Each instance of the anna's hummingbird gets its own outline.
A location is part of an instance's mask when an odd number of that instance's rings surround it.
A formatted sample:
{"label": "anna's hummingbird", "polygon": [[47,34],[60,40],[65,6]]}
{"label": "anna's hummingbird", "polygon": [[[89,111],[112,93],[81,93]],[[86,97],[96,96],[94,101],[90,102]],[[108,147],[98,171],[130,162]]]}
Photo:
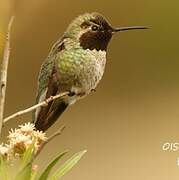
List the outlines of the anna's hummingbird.
{"label": "anna's hummingbird", "polygon": [[38,91],[36,101],[38,103],[52,96],[65,92],[69,92],[69,95],[58,99],[51,102],[45,107],[41,107],[36,110],[34,114],[34,119],[35,127],[39,130],[45,131],[54,123],[67,107],[88,94],[95,89],[102,77],[104,72],[106,61],[106,52],[108,44],[113,34],[117,32],[129,30],[140,29],[146,29],[146,27],[139,26],[135,27],[113,28],[107,21],[103,16],[98,13],[86,13],[74,19],[67,29],[63,36],[55,43],[50,52],[48,56],[42,65],[41,68],[38,80]]}

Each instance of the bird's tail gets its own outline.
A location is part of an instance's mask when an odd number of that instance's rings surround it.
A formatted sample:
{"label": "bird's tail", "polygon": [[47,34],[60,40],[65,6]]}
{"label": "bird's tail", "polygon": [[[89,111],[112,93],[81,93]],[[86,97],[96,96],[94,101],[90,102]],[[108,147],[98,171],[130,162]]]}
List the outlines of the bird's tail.
{"label": "bird's tail", "polygon": [[57,103],[56,101],[54,106],[54,102],[50,103],[47,107],[42,107],[39,111],[37,116],[36,116],[34,121],[36,129],[41,131],[45,131],[53,125],[60,116],[65,110],[68,106],[68,104],[63,101],[58,101]]}

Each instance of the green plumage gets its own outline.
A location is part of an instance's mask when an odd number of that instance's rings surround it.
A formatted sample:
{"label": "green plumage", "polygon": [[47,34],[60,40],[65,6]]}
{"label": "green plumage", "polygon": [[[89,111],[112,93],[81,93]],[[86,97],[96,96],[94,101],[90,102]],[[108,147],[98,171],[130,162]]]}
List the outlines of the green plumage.
{"label": "green plumage", "polygon": [[37,94],[36,103],[43,101],[51,96],[57,95],[57,94],[65,92],[69,92],[69,95],[58,99],[52,102],[48,103],[48,106],[38,108],[34,113],[34,122],[37,129],[45,131],[53,124],[67,107],[75,102],[79,99],[87,95],[96,88],[103,75],[105,67],[106,59],[106,52],[108,44],[112,36],[115,32],[134,29],[143,29],[146,27],[134,27],[120,28],[114,29],[103,17],[103,16],[97,13],[93,13],[89,14],[88,13],[75,18],[72,22],[68,27],[62,38],[57,41],[50,52],[48,56],[42,65],[39,75],[38,82],[38,89]]}
{"label": "green plumage", "polygon": [[[49,54],[49,55],[44,62],[41,67],[38,80],[38,90],[37,94],[36,103],[38,103],[50,97],[60,93],[67,92],[72,93],[74,96],[67,96],[53,101],[48,104],[48,106],[38,108],[34,113],[34,122],[37,129],[45,131],[53,124],[68,105],[72,104],[82,97],[88,94],[94,89],[95,89],[99,81],[102,77],[104,70],[106,58],[106,52],[102,50],[98,50],[94,47],[93,49],[89,48],[89,49],[84,48],[81,44],[80,39],[84,34],[90,32],[90,21],[95,19],[97,15],[95,12],[91,14],[87,14],[77,17],[69,26],[63,36],[60,40],[56,42]],[[84,22],[89,25],[84,28],[83,26]]]}

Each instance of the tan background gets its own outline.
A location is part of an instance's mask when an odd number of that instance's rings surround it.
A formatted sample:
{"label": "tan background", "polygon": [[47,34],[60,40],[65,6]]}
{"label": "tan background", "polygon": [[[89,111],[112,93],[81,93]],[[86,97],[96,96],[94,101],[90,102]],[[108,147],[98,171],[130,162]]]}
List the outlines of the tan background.
{"label": "tan background", "polygon": [[[161,148],[163,143],[167,141],[172,142],[179,142],[179,49],[179,27],[178,23],[179,15],[179,2],[176,0],[171,1],[153,0],[137,0],[133,1],[125,0],[93,0],[89,1],[79,0],[72,1],[68,0],[19,0],[15,1],[5,0],[0,0],[0,16],[1,24],[5,26],[9,17],[14,13],[16,17],[14,24],[12,35],[12,55],[10,60],[7,95],[6,108],[5,114],[8,115],[18,110],[29,106],[34,103],[37,77],[40,65],[48,53],[53,43],[60,37],[71,20],[79,14],[86,12],[98,11],[105,15],[110,22],[114,25],[124,26],[133,25],[147,25],[151,27],[151,30],[127,32],[121,33],[115,36],[110,44],[108,51],[108,61],[105,76],[98,87],[97,92],[92,94],[85,99],[77,103],[65,112],[58,123],[50,129],[49,134],[56,129],[62,124],[66,124],[68,127],[62,135],[49,144],[45,150],[37,160],[42,167],[53,157],[66,148],[70,150],[70,155],[85,148],[89,151],[79,164],[67,175],[62,179],[67,180],[157,180],[166,180],[170,179],[175,180],[179,179],[179,168],[176,164],[176,160],[179,156],[179,152],[163,152]],[[17,127],[18,121],[22,123],[31,119],[31,113],[8,123],[3,132],[5,137],[10,127]]]}

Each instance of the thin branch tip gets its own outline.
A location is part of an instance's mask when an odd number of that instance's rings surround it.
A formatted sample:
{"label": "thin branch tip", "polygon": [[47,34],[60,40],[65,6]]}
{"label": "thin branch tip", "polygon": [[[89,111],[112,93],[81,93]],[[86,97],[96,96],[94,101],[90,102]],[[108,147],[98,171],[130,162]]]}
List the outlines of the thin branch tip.
{"label": "thin branch tip", "polygon": [[64,130],[65,130],[66,126],[64,125],[61,127],[53,134],[42,144],[40,148],[34,156],[34,159],[38,156],[45,146],[50,142],[57,136],[61,135]]}
{"label": "thin branch tip", "polygon": [[11,120],[12,119],[20,116],[27,113],[32,111],[40,107],[47,106],[49,102],[50,103],[52,101],[61,97],[63,97],[69,94],[69,92],[63,92],[65,93],[61,93],[54,96],[52,96],[41,102],[35,105],[23,110],[17,112],[9,116],[4,119],[4,124]]}
{"label": "thin branch tip", "polygon": [[4,110],[5,102],[6,93],[7,79],[8,67],[9,63],[10,51],[10,35],[14,19],[14,16],[12,16],[8,24],[6,36],[5,46],[4,49],[2,62],[1,66],[0,79],[0,86],[1,84],[0,89],[0,133],[1,135],[1,131],[3,124]]}

